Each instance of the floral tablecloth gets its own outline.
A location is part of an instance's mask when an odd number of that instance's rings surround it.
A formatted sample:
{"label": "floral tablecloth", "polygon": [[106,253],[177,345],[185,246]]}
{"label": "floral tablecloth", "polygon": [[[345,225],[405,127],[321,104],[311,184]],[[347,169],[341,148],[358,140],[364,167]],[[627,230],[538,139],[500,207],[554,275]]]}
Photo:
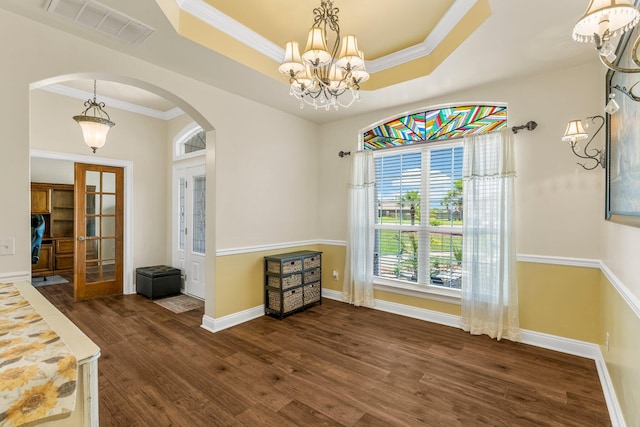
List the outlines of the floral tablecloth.
{"label": "floral tablecloth", "polygon": [[12,283],[0,283],[0,427],[16,426],[50,417],[60,418],[70,414],[74,410],[76,399],[77,360],[68,347],[46,322],[31,306]]}

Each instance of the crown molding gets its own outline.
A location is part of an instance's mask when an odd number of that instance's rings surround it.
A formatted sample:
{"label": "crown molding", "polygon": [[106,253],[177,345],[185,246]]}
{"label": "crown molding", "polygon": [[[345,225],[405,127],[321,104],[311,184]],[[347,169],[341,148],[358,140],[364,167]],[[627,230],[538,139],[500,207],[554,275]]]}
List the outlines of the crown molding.
{"label": "crown molding", "polygon": [[[100,96],[100,101],[111,107],[143,115],[150,117],[167,121],[177,117],[185,113],[180,108],[176,107],[167,111],[162,111],[108,97]],[[53,84],[38,88],[49,92],[82,100],[92,99],[94,95],[92,93],[72,88],[59,84]]]}
{"label": "crown molding", "polygon": [[370,61],[366,61],[366,68],[369,73],[375,73],[430,55],[471,9],[476,4],[477,0],[456,0],[437,24],[432,31],[423,42],[418,44]]}
{"label": "crown molding", "polygon": [[284,49],[266,38],[208,4],[202,0],[177,0],[178,5],[181,9],[217,29],[273,60],[280,63],[284,55]]}
{"label": "crown molding", "polygon": [[[202,0],[176,0],[180,9],[192,15],[278,63],[280,63],[284,54],[284,49],[210,5]],[[412,61],[431,54],[477,2],[479,0],[456,0],[423,42],[374,60],[365,61],[368,73],[374,73]]]}

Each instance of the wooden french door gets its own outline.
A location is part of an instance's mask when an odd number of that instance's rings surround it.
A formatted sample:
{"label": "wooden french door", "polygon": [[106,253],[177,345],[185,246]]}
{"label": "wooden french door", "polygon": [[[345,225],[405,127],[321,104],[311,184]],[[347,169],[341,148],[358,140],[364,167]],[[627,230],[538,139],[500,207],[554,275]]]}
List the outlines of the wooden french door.
{"label": "wooden french door", "polygon": [[124,169],[119,167],[75,163],[75,251],[74,296],[76,300],[119,294],[123,293],[123,255]]}

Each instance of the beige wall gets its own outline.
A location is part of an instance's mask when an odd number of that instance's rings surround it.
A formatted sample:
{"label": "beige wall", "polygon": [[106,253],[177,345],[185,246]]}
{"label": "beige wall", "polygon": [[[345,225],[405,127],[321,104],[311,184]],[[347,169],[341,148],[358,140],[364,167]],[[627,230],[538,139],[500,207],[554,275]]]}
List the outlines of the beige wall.
{"label": "beige wall", "polygon": [[31,158],[30,171],[31,169],[31,182],[41,182],[61,184],[74,184],[74,162],[70,161],[41,158]]}
{"label": "beige wall", "polygon": [[[218,292],[225,294],[225,287],[237,288],[235,281],[223,280],[214,287],[216,247],[227,248],[278,242],[300,241],[316,237],[318,170],[316,157],[319,150],[316,125],[120,53],[105,48],[4,11],[0,11],[0,36],[13,42],[0,44],[0,55],[13,65],[1,68],[0,91],[10,102],[0,104],[0,113],[7,125],[0,127],[1,154],[0,159],[0,182],[12,184],[0,186],[0,198],[12,202],[3,210],[3,219],[0,223],[0,236],[16,236],[16,255],[0,257],[0,275],[29,271],[29,149],[50,147],[36,128],[30,136],[29,119],[31,84],[58,76],[105,79],[138,86],[163,96],[194,118],[208,132],[207,169],[207,205],[215,209],[207,209],[207,239],[208,243],[207,266],[207,303],[205,309],[206,315],[215,316],[212,302]],[[79,105],[76,100],[72,106],[72,114],[48,107],[47,112],[59,126],[70,126],[71,132],[78,131],[70,116],[78,113]],[[112,130],[106,147],[99,151],[100,155],[118,158],[115,141],[125,137],[118,116],[113,115],[117,125]],[[153,180],[152,168],[134,168],[134,174],[163,187],[167,181],[166,174],[159,180]],[[165,159],[157,168],[167,171],[167,139],[164,134],[158,141],[158,150]],[[71,141],[61,140],[54,144],[58,151],[71,151],[82,148]],[[166,230],[167,193],[160,197],[165,201],[159,210],[165,218],[155,233]],[[127,140],[127,148],[133,156],[144,153],[137,141]],[[249,292],[243,283],[236,292]],[[135,215],[149,215],[148,211],[140,209]],[[160,256],[166,258],[166,240]],[[147,197],[139,191],[134,197]]]}
{"label": "beige wall", "polygon": [[[338,158],[337,153],[341,150],[357,150],[358,138],[364,129],[381,120],[398,116],[406,112],[447,103],[460,103],[491,102],[508,104],[509,125],[519,125],[535,119],[539,127],[533,132],[523,131],[518,133],[516,141],[517,181],[517,253],[528,254],[598,259],[600,255],[600,223],[603,213],[603,197],[598,197],[604,177],[602,170],[586,171],[578,169],[575,158],[566,144],[560,141],[568,120],[602,113],[603,95],[600,89],[604,83],[601,67],[596,63],[579,67],[505,81],[442,97],[327,124],[322,127],[321,162],[320,222],[319,233],[325,239],[346,240],[346,187],[349,158]],[[604,132],[598,136],[598,142],[604,145]],[[365,93],[362,101],[367,102]]]}
{"label": "beige wall", "polygon": [[[165,214],[167,199],[167,189],[157,182],[164,182],[167,176],[165,143],[166,137],[166,125],[165,121],[110,107],[105,108],[116,125],[109,132],[106,145],[93,154],[83,141],[81,132],[77,124],[71,117],[82,111],[83,101],[73,98],[40,90],[32,90],[30,100],[30,134],[31,148],[42,150],[90,156],[94,158],[104,158],[133,161],[133,206],[127,207],[133,214],[133,268],[167,263],[165,248],[169,241],[166,234],[158,231],[166,228],[167,218]],[[37,166],[40,160],[35,160]]]}

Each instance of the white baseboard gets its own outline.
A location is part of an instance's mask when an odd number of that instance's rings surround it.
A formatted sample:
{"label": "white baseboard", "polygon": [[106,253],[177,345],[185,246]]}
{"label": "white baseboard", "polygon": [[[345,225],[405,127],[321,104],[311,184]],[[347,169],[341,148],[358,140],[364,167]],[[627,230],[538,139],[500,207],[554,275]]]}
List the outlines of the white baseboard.
{"label": "white baseboard", "polygon": [[20,272],[0,273],[0,283],[5,283],[23,281],[29,282],[31,279],[31,271],[22,271]]}
{"label": "white baseboard", "polygon": [[626,427],[623,414],[608,371],[607,367],[600,349],[599,347],[598,352],[598,356],[595,360],[598,373],[611,421],[613,427]]}
{"label": "white baseboard", "polygon": [[214,318],[204,315],[201,327],[209,331],[214,333],[254,319],[263,316],[265,309],[263,304],[246,310],[218,318]]}

